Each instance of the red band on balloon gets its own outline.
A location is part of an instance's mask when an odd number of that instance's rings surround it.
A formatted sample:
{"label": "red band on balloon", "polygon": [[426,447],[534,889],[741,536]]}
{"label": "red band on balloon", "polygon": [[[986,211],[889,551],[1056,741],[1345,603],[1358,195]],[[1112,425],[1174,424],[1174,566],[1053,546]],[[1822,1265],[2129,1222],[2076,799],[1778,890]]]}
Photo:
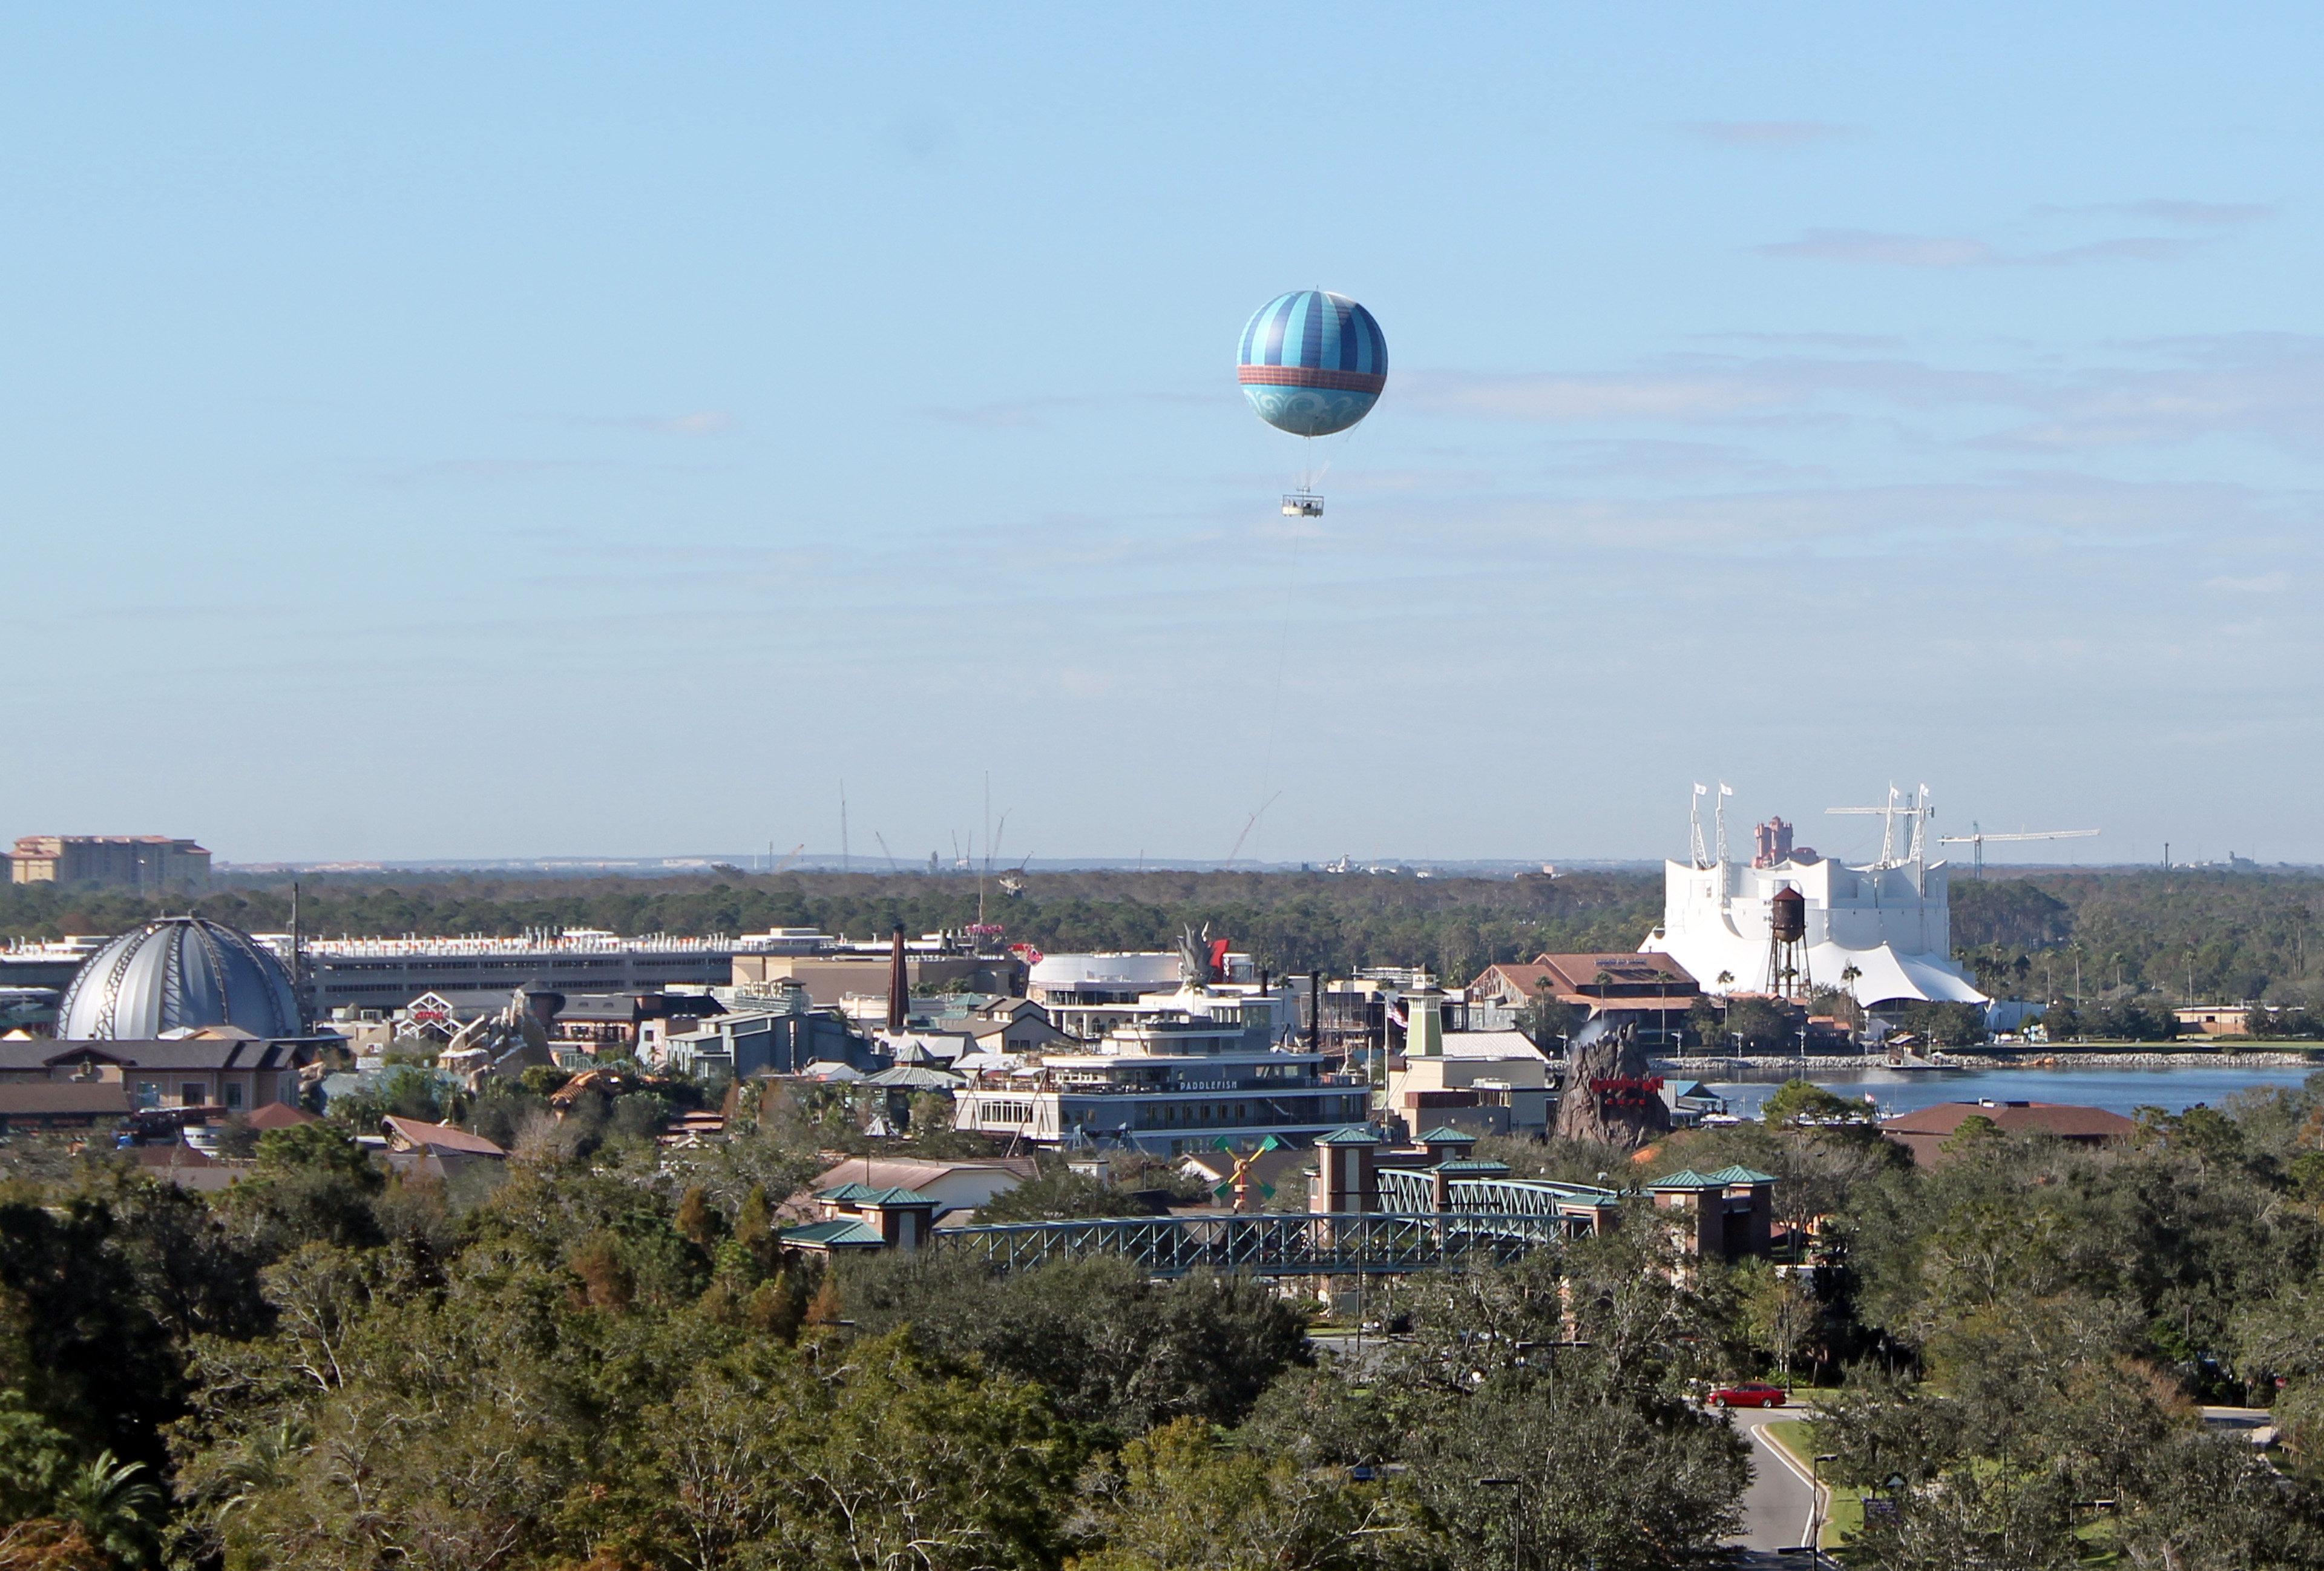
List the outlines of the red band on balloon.
{"label": "red band on balloon", "polygon": [[1384,387],[1386,375],[1287,365],[1242,365],[1238,367],[1239,383],[1243,385],[1277,385],[1379,393]]}

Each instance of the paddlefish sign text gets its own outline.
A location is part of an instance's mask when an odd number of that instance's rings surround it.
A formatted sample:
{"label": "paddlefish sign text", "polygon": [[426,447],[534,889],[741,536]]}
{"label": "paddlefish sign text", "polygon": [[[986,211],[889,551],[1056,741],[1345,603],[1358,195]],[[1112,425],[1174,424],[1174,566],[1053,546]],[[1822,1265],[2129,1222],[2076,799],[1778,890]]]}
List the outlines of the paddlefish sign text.
{"label": "paddlefish sign text", "polygon": [[1665,1081],[1660,1075],[1594,1077],[1588,1083],[1601,1109],[1642,1108],[1658,1101]]}

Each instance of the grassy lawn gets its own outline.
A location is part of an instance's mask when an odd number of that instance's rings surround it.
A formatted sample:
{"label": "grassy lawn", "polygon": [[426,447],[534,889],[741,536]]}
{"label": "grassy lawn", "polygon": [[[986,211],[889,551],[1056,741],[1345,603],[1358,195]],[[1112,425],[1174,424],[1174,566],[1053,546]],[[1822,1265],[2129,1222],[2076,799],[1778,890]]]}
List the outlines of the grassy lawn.
{"label": "grassy lawn", "polygon": [[[1830,1515],[1819,1538],[1823,1548],[1837,1548],[1862,1527],[1864,1492],[1859,1489],[1826,1483],[1830,1494]],[[1813,1421],[1807,1419],[1786,1419],[1771,1422],[1764,1427],[1768,1437],[1793,1457],[1803,1473],[1813,1474],[1811,1459],[1816,1453]]]}
{"label": "grassy lawn", "polygon": [[[1856,1488],[1829,1483],[1831,1514],[1819,1536],[1821,1548],[1838,1549],[1862,1527],[1864,1492]],[[1768,1437],[1796,1460],[1803,1473],[1811,1471],[1810,1458],[1816,1454],[1813,1419],[1777,1420],[1764,1426]],[[2114,1544],[2113,1523],[2103,1520],[2083,1523],[2075,1531],[2084,1547],[2079,1564],[2091,1567],[2111,1566],[2118,1563],[2119,1552]]]}

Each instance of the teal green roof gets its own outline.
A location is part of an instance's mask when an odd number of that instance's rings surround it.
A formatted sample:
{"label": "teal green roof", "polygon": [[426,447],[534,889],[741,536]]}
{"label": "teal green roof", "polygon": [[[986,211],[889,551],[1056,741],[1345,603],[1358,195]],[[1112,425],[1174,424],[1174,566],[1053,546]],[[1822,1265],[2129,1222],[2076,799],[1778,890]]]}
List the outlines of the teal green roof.
{"label": "teal green roof", "polygon": [[887,1242],[879,1232],[855,1218],[843,1218],[821,1223],[781,1230],[777,1236],[784,1246],[825,1250],[885,1247]]}
{"label": "teal green roof", "polygon": [[818,1198],[837,1203],[862,1206],[934,1206],[941,1203],[933,1197],[915,1190],[902,1187],[881,1187],[849,1182],[819,1193]]}
{"label": "teal green roof", "polygon": [[1369,1125],[1342,1127],[1317,1137],[1315,1143],[1321,1145],[1361,1144],[1376,1145],[1380,1142],[1378,1133]]}
{"label": "teal green roof", "polygon": [[1704,1176],[1731,1185],[1771,1184],[1779,1181],[1775,1176],[1764,1173],[1738,1165],[1731,1165]]}
{"label": "teal green roof", "polygon": [[1453,1176],[1465,1177],[1489,1177],[1507,1175],[1510,1170],[1507,1163],[1489,1160],[1448,1160],[1438,1164],[1434,1170]]}
{"label": "teal green roof", "polygon": [[1646,1186],[1650,1191],[1723,1188],[1727,1187],[1727,1180],[1696,1172],[1691,1169],[1682,1169]]}
{"label": "teal green roof", "polygon": [[1437,1144],[1462,1144],[1472,1145],[1476,1143],[1476,1137],[1448,1126],[1442,1126],[1417,1136],[1416,1143],[1424,1145]]}

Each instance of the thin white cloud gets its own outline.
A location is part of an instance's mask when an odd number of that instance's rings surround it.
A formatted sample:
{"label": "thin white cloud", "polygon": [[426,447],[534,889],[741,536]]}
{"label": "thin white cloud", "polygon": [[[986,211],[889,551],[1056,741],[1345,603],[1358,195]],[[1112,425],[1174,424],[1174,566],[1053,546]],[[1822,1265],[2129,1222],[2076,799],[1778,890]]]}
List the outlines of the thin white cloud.
{"label": "thin white cloud", "polygon": [[2263,542],[2283,527],[2271,499],[2238,485],[2201,482],[2131,482],[2072,472],[2034,471],[1971,482],[1790,486],[1685,496],[1532,499],[1469,512],[1439,528],[1479,534],[1502,552],[1628,556],[1677,550],[1708,560],[1958,559],[1965,552],[2043,558],[2067,552],[2082,560],[2150,554],[2160,548],[2217,550],[2227,542]]}
{"label": "thin white cloud", "polygon": [[1414,374],[1410,379],[1406,395],[1431,412],[1553,423],[1634,420],[1696,420],[1775,407],[1787,401],[1782,390],[1725,374],[1648,373],[1606,376]]}
{"label": "thin white cloud", "polygon": [[1629,372],[1598,375],[1560,375],[1413,374],[1403,391],[1407,400],[1430,413],[1557,424],[1602,422],[1740,423],[1799,413],[1825,402],[1860,408],[1867,401],[1916,410],[1975,403],[2034,410],[2048,407],[2049,394],[2012,374],[1945,368],[1899,357],[1684,356],[1663,358]]}
{"label": "thin white cloud", "polygon": [[1759,245],[1760,254],[1777,257],[1909,268],[1946,269],[1985,265],[1997,260],[1993,247],[1985,242],[1963,236],[1914,236],[1853,229],[1822,228],[1810,230],[1798,239]]}
{"label": "thin white cloud", "polygon": [[2163,262],[2172,260],[2188,252],[2197,243],[2182,238],[2154,236],[2130,236],[2089,243],[2009,259],[2014,264],[2045,266],[2070,265],[2081,263],[2123,260]]}
{"label": "thin white cloud", "polygon": [[2169,261],[2187,253],[2198,242],[2175,236],[2122,236],[2043,251],[2007,253],[1983,240],[1963,236],[1922,236],[1862,230],[1813,228],[1797,239],[1758,245],[1759,254],[1786,259],[1821,261],[1849,264],[1936,270],[2019,266],[2063,266],[2107,261]]}
{"label": "thin white cloud", "polygon": [[2038,217],[2074,217],[2100,216],[2126,217],[2198,227],[2227,227],[2257,222],[2273,217],[2278,210],[2273,204],[2248,202],[2222,202],[2177,199],[2152,199],[2139,201],[2073,205],[2050,204],[2034,209]]}
{"label": "thin white cloud", "polygon": [[2273,216],[2276,209],[2273,205],[2255,203],[2224,203],[2176,199],[2152,199],[2129,205],[2126,210],[2135,216],[2191,225],[2209,226],[2227,226],[2255,222]]}
{"label": "thin white cloud", "polygon": [[2180,340],[2139,347],[2163,359],[2161,365],[2097,367],[2060,382],[2040,407],[2040,418],[1982,439],[1986,447],[2061,449],[2162,445],[2219,436],[2260,440],[2282,450],[2312,455],[2324,448],[2324,338],[2293,335],[2250,334]]}

